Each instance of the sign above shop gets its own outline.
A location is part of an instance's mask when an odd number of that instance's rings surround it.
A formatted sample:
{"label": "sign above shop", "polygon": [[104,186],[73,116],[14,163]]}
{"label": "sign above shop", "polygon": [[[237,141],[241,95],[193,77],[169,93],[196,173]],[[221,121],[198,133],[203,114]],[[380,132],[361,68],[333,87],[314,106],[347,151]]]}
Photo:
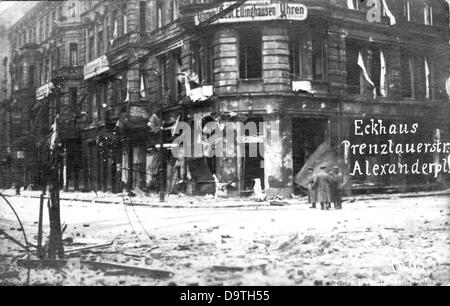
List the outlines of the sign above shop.
{"label": "sign above shop", "polygon": [[104,55],[88,63],[84,66],[84,80],[87,80],[92,78],[96,76],[109,71],[110,69],[108,60],[106,55]]}
{"label": "sign above shop", "polygon": [[52,92],[54,88],[53,82],[52,84],[51,82],[39,87],[36,91],[36,99],[39,101],[44,99],[49,96]]}
{"label": "sign above shop", "polygon": [[[220,18],[213,23],[230,23],[241,22],[256,21],[279,20],[299,20],[301,21],[306,19],[308,11],[305,5],[298,3],[294,3],[278,1],[249,1]],[[197,25],[211,18],[233,4],[235,2],[224,2],[219,6],[209,10],[201,11],[196,16],[195,21]]]}

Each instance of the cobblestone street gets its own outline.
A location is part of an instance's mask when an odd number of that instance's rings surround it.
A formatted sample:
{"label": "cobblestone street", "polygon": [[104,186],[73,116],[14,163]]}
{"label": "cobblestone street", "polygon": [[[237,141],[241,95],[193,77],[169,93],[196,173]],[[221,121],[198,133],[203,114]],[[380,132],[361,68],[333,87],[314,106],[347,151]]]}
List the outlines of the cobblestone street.
{"label": "cobblestone street", "polygon": [[[406,285],[420,284],[427,285],[450,285],[450,237],[449,233],[450,203],[445,196],[426,196],[414,198],[394,198],[387,200],[357,200],[346,204],[343,211],[330,211],[310,210],[307,204],[292,204],[284,207],[254,206],[235,208],[156,208],[116,204],[96,204],[63,201],[61,210],[63,222],[68,226],[64,236],[67,250],[79,246],[112,242],[112,246],[71,254],[71,258],[89,261],[110,262],[173,272],[173,277],[166,279],[121,275],[80,267],[67,266],[59,270],[30,270],[30,284],[69,285],[224,285]],[[25,257],[25,252],[2,236],[0,241],[1,277],[0,284],[27,284],[27,271],[16,266],[17,257]],[[11,197],[11,201],[25,224],[27,234],[32,243],[36,243],[38,212],[38,199]],[[5,204],[0,209],[0,228],[23,242],[22,234],[17,223]]]}

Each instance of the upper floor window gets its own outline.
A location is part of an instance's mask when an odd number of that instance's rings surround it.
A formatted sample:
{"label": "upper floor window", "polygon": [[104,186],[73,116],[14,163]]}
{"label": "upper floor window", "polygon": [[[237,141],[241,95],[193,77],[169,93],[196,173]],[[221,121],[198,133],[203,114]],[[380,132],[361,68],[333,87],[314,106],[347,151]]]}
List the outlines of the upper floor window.
{"label": "upper floor window", "polygon": [[44,40],[43,34],[44,32],[44,28],[43,30],[44,24],[42,20],[41,20],[39,24],[39,42]]}
{"label": "upper floor window", "polygon": [[147,5],[146,1],[140,1],[139,4],[139,28],[140,32],[145,32],[146,30],[146,13],[147,15],[146,9],[146,5]]}
{"label": "upper floor window", "polygon": [[105,52],[104,47],[104,34],[103,30],[97,33],[97,54],[100,55],[104,53]]}
{"label": "upper floor window", "polygon": [[211,39],[203,39],[205,40],[193,42],[193,50],[194,54],[193,57],[193,66],[195,71],[198,75],[200,84],[205,83],[213,83],[214,67],[214,50]]}
{"label": "upper floor window", "polygon": [[123,21],[122,19],[123,25],[123,34],[127,34],[128,32],[128,26],[127,9],[127,4],[124,4],[122,7],[122,15]]}
{"label": "upper floor window", "polygon": [[39,85],[43,85],[44,83],[44,78],[45,80],[44,73],[44,64],[41,62],[39,65]]}
{"label": "upper floor window", "polygon": [[93,35],[89,37],[88,42],[88,60],[93,60],[95,55],[94,56],[95,48],[94,41],[94,37]]}
{"label": "upper floor window", "polygon": [[46,20],[45,27],[45,38],[48,38],[49,36],[50,27],[49,24],[49,18],[47,15],[45,22]]}
{"label": "upper floor window", "polygon": [[411,21],[411,2],[408,0],[403,2],[403,14],[404,18],[408,21]]}
{"label": "upper floor window", "polygon": [[402,96],[406,98],[421,99],[431,99],[431,69],[428,60],[418,53],[411,52],[407,50],[402,50],[401,55],[401,64]]}
{"label": "upper floor window", "polygon": [[162,1],[158,1],[157,4],[157,24],[158,28],[161,28],[163,25],[163,5],[164,5]]}
{"label": "upper floor window", "polygon": [[78,65],[78,47],[77,43],[70,43],[69,46],[69,66],[73,67]]}
{"label": "upper floor window", "polygon": [[28,83],[29,87],[34,87],[35,83],[35,65],[30,65],[29,68],[29,72],[28,76],[29,78]]}
{"label": "upper floor window", "polygon": [[240,79],[258,79],[262,78],[262,36],[261,31],[257,30],[246,29],[239,31],[239,75]]}
{"label": "upper floor window", "polygon": [[385,54],[380,46],[366,44],[353,40],[349,40],[346,44],[346,49],[347,61],[346,65],[348,93],[352,94],[369,95],[374,97],[379,96],[386,97],[388,92],[387,79],[387,66]]}
{"label": "upper floor window", "polygon": [[117,18],[118,14],[116,10],[115,9],[112,13],[112,25],[111,31],[112,35],[112,39],[114,39],[118,37],[118,22]]}
{"label": "upper floor window", "polygon": [[178,17],[177,6],[177,2],[175,0],[171,0],[170,3],[170,17],[171,21],[175,21]]}
{"label": "upper floor window", "polygon": [[69,16],[73,18],[76,17],[76,4],[77,3],[73,2],[69,4],[68,8]]}
{"label": "upper floor window", "polygon": [[51,78],[50,61],[49,59],[46,59],[45,64],[45,82],[47,83],[49,82]]}
{"label": "upper floor window", "polygon": [[314,34],[312,41],[312,62],[313,76],[313,80],[325,80],[326,70],[326,57],[325,38],[315,35]]}
{"label": "upper floor window", "polygon": [[434,25],[433,18],[433,8],[430,4],[426,3],[425,5],[424,3],[424,24],[427,25],[432,26]]}
{"label": "upper floor window", "polygon": [[[292,33],[290,34],[289,53],[290,73],[300,79],[312,78],[314,80],[326,80],[326,45],[324,36],[320,35],[313,35],[311,39],[306,39],[307,36],[303,34]],[[307,67],[311,67],[311,71],[307,71]],[[309,55],[307,50],[311,50]]]}

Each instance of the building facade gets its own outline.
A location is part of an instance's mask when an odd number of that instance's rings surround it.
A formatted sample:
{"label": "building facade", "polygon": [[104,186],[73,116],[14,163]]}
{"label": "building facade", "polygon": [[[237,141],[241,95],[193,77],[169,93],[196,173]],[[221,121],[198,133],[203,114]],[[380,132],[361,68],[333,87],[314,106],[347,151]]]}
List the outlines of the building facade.
{"label": "building facade", "polygon": [[[449,98],[445,85],[449,76],[450,60],[448,3],[442,0],[376,1],[371,5],[354,0],[248,1],[241,6],[227,10],[233,3],[222,1],[186,1],[132,0],[128,1],[49,1],[40,3],[8,31],[13,48],[11,74],[13,82],[9,113],[11,126],[12,152],[24,152],[26,157],[21,165],[25,184],[43,185],[45,164],[51,125],[57,120],[60,132],[61,180],[67,190],[120,192],[124,190],[158,191],[162,175],[167,174],[167,188],[178,186],[184,192],[196,194],[214,193],[217,181],[228,186],[228,196],[244,195],[254,189],[255,179],[269,195],[291,195],[299,191],[295,183],[307,167],[325,162],[339,165],[348,172],[359,157],[352,156],[341,145],[345,139],[355,143],[382,143],[390,139],[395,143],[410,141],[403,135],[368,135],[362,138],[355,135],[355,120],[382,120],[386,126],[419,123],[421,128],[414,141],[450,141]],[[176,155],[160,149],[162,144],[168,144],[178,137],[177,122],[203,131],[209,122],[229,123],[233,126],[255,123],[257,137],[242,137],[244,145],[231,146],[235,152],[223,157]],[[442,187],[446,184],[445,175],[431,181],[428,176],[404,175],[380,176],[356,175],[351,178],[352,190],[423,188]],[[372,154],[359,159],[380,163],[408,161],[409,156]],[[262,153],[255,157],[247,154],[256,142]],[[200,135],[192,135],[193,143],[203,143]],[[240,142],[238,134],[231,142]]]}

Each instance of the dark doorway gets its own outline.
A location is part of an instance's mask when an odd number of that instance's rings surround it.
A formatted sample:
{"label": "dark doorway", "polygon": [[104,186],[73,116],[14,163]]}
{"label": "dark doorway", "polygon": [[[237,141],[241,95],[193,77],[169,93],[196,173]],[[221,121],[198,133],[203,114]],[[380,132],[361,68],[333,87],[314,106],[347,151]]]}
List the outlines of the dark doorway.
{"label": "dark doorway", "polygon": [[[250,122],[256,124],[256,135],[249,130],[246,130],[245,133],[246,138],[245,141],[245,156],[242,160],[243,164],[242,166],[243,172],[243,191],[247,191],[253,190],[255,181],[255,179],[260,179],[261,183],[262,190],[265,190],[264,161],[263,152],[260,147],[265,145],[262,143],[258,143],[258,139],[263,139],[264,132],[263,129],[263,118],[259,117],[249,119],[245,124],[247,125]],[[257,156],[251,156],[251,152],[254,152],[255,147],[257,150]]]}
{"label": "dark doorway", "polygon": [[297,175],[303,168],[308,160],[321,145],[327,140],[328,128],[328,120],[316,118],[293,118],[293,165],[294,175]]}

